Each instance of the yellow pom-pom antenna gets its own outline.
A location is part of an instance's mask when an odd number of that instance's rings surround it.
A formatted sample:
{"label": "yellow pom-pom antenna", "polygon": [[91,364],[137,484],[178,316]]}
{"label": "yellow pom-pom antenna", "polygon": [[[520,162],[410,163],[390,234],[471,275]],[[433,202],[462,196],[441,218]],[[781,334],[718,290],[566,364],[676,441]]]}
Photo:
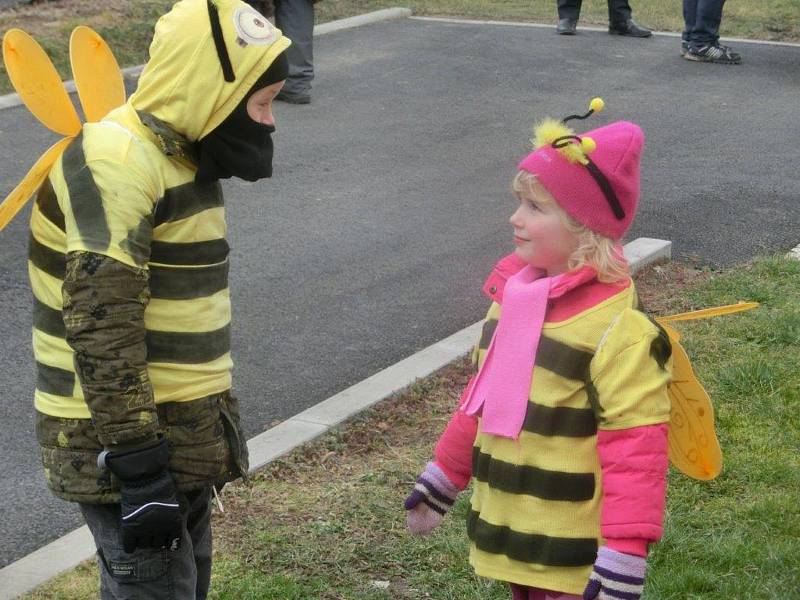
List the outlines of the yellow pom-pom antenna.
{"label": "yellow pom-pom antenna", "polygon": [[590,110],[593,112],[600,112],[604,109],[605,105],[603,99],[599,97],[596,97],[591,100],[590,105]]}
{"label": "yellow pom-pom antenna", "polygon": [[604,107],[604,102],[601,98],[597,97],[591,100],[589,112],[584,115],[572,115],[560,121],[553,119],[545,119],[534,127],[534,136],[531,140],[535,149],[550,146],[557,150],[565,159],[572,163],[585,165],[589,163],[588,155],[596,149],[597,145],[595,141],[588,137],[580,137],[565,123],[572,119],[585,119],[595,112],[601,112]]}
{"label": "yellow pom-pom antenna", "polygon": [[583,120],[587,118],[596,112],[601,112],[605,105],[604,101],[599,97],[594,97],[590,103],[589,110],[586,114],[582,115],[571,115],[563,119],[562,122],[566,123],[571,120]]}

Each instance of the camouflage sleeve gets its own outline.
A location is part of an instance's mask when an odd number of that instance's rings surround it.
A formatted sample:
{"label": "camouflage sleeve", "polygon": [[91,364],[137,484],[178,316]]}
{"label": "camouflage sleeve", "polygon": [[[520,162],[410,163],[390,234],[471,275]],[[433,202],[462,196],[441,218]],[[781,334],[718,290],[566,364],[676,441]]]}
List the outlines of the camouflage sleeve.
{"label": "camouflage sleeve", "polygon": [[147,354],[144,312],[149,300],[148,270],[132,267],[107,256],[84,251],[67,253],[66,273],[62,290],[64,319],[67,341],[75,353],[75,368],[100,441],[106,448],[134,446],[155,441],[158,423],[153,394],[147,371]]}

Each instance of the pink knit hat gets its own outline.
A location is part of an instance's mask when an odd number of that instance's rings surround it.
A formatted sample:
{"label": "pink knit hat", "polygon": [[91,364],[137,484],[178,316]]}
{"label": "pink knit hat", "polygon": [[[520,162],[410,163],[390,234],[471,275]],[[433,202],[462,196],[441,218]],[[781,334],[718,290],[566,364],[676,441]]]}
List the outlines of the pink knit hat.
{"label": "pink knit hat", "polygon": [[[638,202],[640,189],[640,159],[644,142],[644,135],[640,127],[631,122],[619,121],[578,136],[565,135],[552,139],[545,137],[547,143],[541,145],[519,163],[518,168],[536,176],[565,212],[589,229],[614,240],[622,238],[634,218]],[[570,145],[573,152],[578,152],[580,159],[568,159],[564,150],[565,145]],[[571,130],[559,123],[563,130],[571,134]],[[548,125],[553,126],[557,122],[549,121]],[[542,140],[539,131],[536,137]],[[596,147],[592,149],[592,140]],[[582,147],[586,152],[578,151]]]}

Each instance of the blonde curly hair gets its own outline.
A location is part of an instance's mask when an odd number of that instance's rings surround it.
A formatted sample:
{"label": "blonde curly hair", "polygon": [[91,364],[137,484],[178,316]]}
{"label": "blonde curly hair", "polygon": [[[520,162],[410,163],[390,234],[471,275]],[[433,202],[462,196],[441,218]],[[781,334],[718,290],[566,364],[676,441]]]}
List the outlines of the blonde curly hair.
{"label": "blonde curly hair", "polygon": [[512,182],[512,191],[518,197],[523,197],[541,204],[554,206],[566,229],[577,238],[577,247],[567,261],[568,270],[575,270],[588,265],[596,270],[598,281],[605,283],[615,283],[630,278],[629,268],[617,242],[589,229],[566,213],[533,174],[519,170]]}

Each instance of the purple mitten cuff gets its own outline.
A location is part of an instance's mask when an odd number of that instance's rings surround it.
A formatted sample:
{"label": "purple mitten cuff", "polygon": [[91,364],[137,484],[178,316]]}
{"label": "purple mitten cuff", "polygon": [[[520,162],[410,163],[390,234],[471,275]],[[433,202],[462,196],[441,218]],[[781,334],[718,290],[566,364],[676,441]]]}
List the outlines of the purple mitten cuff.
{"label": "purple mitten cuff", "polygon": [[604,546],[599,549],[597,558],[588,584],[583,596],[585,600],[589,600],[609,598],[617,598],[621,600],[639,600],[643,592],[646,563],[646,558],[621,553]]}
{"label": "purple mitten cuff", "polygon": [[438,513],[444,515],[452,506],[459,492],[453,484],[435,463],[430,462],[416,481],[413,491],[406,500],[404,505],[406,510],[410,510],[422,502]]}

